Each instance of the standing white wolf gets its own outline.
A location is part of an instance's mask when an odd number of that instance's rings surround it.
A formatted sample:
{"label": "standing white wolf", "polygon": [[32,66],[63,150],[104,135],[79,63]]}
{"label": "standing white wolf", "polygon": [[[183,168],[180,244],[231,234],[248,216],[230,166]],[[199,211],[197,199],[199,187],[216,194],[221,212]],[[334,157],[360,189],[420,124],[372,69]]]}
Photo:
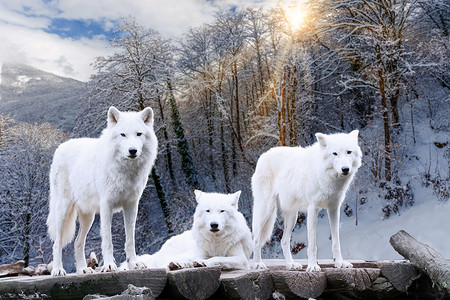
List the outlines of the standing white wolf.
{"label": "standing white wolf", "polygon": [[178,263],[183,267],[192,267],[193,262],[203,263],[207,266],[220,266],[225,269],[249,269],[249,258],[252,252],[252,238],[250,230],[243,215],[238,210],[238,202],[241,191],[231,194],[207,193],[196,190],[195,194],[198,204],[195,211],[192,229],[173,237],[166,241],[158,252],[152,255],[143,255],[139,257],[148,267],[159,268],[167,268],[170,262]]}
{"label": "standing white wolf", "polygon": [[98,139],[92,138],[72,139],[60,145],[55,152],[50,172],[50,196],[49,213],[47,221],[48,231],[53,243],[53,257],[52,276],[62,276],[66,274],[62,264],[62,250],[73,238],[75,232],[77,215],[79,222],[79,232],[74,244],[76,267],[78,273],[92,273],[92,269],[87,267],[85,257],[85,244],[86,236],[93,222],[95,213],[100,212],[103,263],[102,271],[113,271],[117,269],[114,259],[111,231],[112,216],[114,211],[123,210],[126,236],[125,248],[127,261],[130,269],[145,268],[144,264],[137,260],[135,249],[135,225],[139,200],[146,185],[148,175],[154,163],[157,153],[157,140],[153,127],[153,112],[151,108],[147,108],[140,112],[121,112],[114,107],[110,107],[107,116],[107,127]]}
{"label": "standing white wolf", "polygon": [[286,263],[287,269],[299,269],[303,267],[293,260],[290,248],[291,233],[296,223],[298,211],[307,212],[307,225],[308,247],[307,251],[308,261],[307,271],[320,271],[317,261],[317,255],[316,234],[318,214],[321,209],[327,209],[332,237],[332,250],[335,261],[335,267],[352,268],[351,264],[343,260],[341,253],[339,237],[339,228],[340,208],[350,183],[361,164],[362,153],[358,143],[358,129],[347,134],[342,133],[330,135],[319,133],[315,134],[318,142],[307,148],[295,147],[278,147],[270,149],[259,158],[252,180],[252,189],[254,198],[252,227],[254,238],[254,255],[256,268],[266,268],[261,258],[261,248],[266,241],[270,239],[277,213],[277,206],[284,220],[284,229],[281,244]]}

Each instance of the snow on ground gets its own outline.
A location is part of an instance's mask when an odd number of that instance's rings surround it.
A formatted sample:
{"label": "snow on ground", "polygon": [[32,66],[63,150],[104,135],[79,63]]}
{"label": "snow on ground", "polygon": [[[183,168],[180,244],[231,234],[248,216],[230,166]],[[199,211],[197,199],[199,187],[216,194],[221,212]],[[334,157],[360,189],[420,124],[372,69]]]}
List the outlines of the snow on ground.
{"label": "snow on ground", "polygon": [[[430,203],[425,202],[415,205],[403,211],[398,215],[393,215],[389,218],[383,220],[382,214],[372,209],[366,211],[372,215],[360,216],[359,224],[355,226],[355,217],[341,216],[341,248],[344,259],[381,260],[394,260],[403,258],[392,248],[389,242],[390,237],[400,230],[405,230],[419,241],[433,248],[444,256],[450,259],[450,239],[447,234],[450,229],[450,201],[438,203],[434,201]],[[330,232],[327,215],[324,210],[324,216],[319,219],[317,235],[318,259],[332,259]],[[296,227],[293,233],[291,246],[298,242],[303,242],[307,245],[307,234],[306,225],[300,228]],[[265,258],[283,258],[279,242],[274,243],[274,253],[264,255]],[[306,248],[293,257],[301,260],[306,258]]]}
{"label": "snow on ground", "polygon": [[[341,244],[343,256],[349,258],[355,258],[369,260],[399,259],[402,258],[392,247],[389,242],[390,237],[400,230],[405,230],[420,242],[427,244],[439,252],[446,257],[450,257],[450,240],[446,233],[450,228],[450,219],[448,215],[450,211],[450,202],[444,203],[422,203],[414,206],[406,210],[399,216],[395,215],[386,220],[378,222],[362,222],[357,226],[350,224],[346,224],[341,227]],[[318,245],[320,250],[328,248],[328,254],[331,255],[331,241],[322,239]]]}

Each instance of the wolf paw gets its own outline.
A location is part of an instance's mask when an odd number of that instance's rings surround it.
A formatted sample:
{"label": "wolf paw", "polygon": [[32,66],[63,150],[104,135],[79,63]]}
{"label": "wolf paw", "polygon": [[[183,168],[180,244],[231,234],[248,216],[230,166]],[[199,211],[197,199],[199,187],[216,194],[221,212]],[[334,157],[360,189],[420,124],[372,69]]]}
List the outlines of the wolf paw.
{"label": "wolf paw", "polygon": [[316,263],[309,263],[307,267],[306,272],[319,272],[321,270],[320,266]]}
{"label": "wolf paw", "polygon": [[66,271],[62,268],[54,268],[53,270],[52,268],[51,275],[54,277],[66,276]]}
{"label": "wolf paw", "polygon": [[289,270],[300,270],[302,269],[302,265],[298,263],[292,262],[288,263],[286,263],[286,269]]}
{"label": "wolf paw", "polygon": [[91,274],[95,273],[94,269],[93,269],[90,267],[85,267],[87,268],[83,268],[77,271],[77,273],[81,275],[84,274]]}
{"label": "wolf paw", "polygon": [[115,263],[113,262],[109,263],[106,263],[102,266],[101,271],[102,272],[112,272],[117,271],[117,267]]}
{"label": "wolf paw", "polygon": [[134,260],[136,261],[132,261],[128,262],[128,269],[131,270],[140,270],[147,269],[147,268],[146,264],[138,260]]}
{"label": "wolf paw", "polygon": [[221,266],[220,260],[219,262],[215,257],[208,259],[203,261],[202,263],[207,267]]}
{"label": "wolf paw", "polygon": [[335,261],[335,268],[353,268],[353,265],[349,262],[342,260],[338,261]]}
{"label": "wolf paw", "polygon": [[193,267],[196,268],[203,267],[207,267],[205,263],[203,262],[200,263],[196,261],[193,262]]}
{"label": "wolf paw", "polygon": [[255,262],[255,266],[254,269],[267,269],[267,266],[262,262],[257,262],[256,264]]}
{"label": "wolf paw", "polygon": [[168,266],[169,270],[173,271],[174,270],[179,270],[183,268],[180,264],[174,262],[170,262]]}

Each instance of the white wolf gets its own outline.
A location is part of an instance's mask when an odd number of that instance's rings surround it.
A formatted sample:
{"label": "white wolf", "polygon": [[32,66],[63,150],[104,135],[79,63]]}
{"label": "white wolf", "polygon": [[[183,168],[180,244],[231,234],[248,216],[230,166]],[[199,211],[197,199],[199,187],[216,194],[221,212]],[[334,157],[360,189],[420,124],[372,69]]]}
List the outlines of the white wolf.
{"label": "white wolf", "polygon": [[85,257],[85,244],[86,236],[93,222],[95,213],[100,212],[103,263],[102,272],[117,270],[113,255],[113,247],[111,233],[111,224],[113,212],[119,210],[123,210],[126,236],[125,248],[127,261],[130,269],[145,268],[144,264],[138,261],[135,252],[135,225],[139,200],[146,185],[148,176],[157,154],[157,140],[153,127],[153,112],[151,108],[147,108],[140,112],[121,112],[114,107],[110,107],[107,116],[107,127],[98,139],[92,138],[72,139],[60,145],[55,152],[50,172],[50,196],[49,213],[47,221],[48,231],[53,243],[53,267],[51,272],[53,276],[65,276],[65,272],[62,264],[62,248],[71,241],[75,232],[75,224],[77,216],[79,221],[79,232],[74,244],[77,273],[92,273],[92,269],[87,267]]}
{"label": "white wolf", "polygon": [[281,244],[286,263],[287,269],[299,269],[303,267],[293,260],[290,249],[291,233],[296,223],[298,211],[307,212],[307,225],[308,247],[307,251],[308,261],[307,271],[320,271],[317,261],[316,230],[318,218],[318,212],[322,209],[327,209],[332,237],[332,249],[336,268],[351,268],[352,264],[342,259],[339,237],[339,228],[340,208],[350,183],[361,164],[362,153],[358,143],[358,129],[347,134],[342,133],[330,135],[319,133],[315,134],[318,142],[306,148],[296,147],[275,147],[261,155],[257,163],[256,169],[252,179],[252,190],[254,199],[252,228],[254,237],[254,255],[256,268],[266,268],[261,258],[261,247],[270,238],[277,213],[277,206],[284,220],[284,229]]}
{"label": "white wolf", "polygon": [[252,252],[252,238],[250,230],[243,215],[237,210],[240,191],[232,194],[207,193],[196,190],[195,194],[198,204],[195,211],[192,229],[173,237],[166,241],[158,252],[152,255],[144,255],[139,257],[148,267],[159,268],[167,268],[170,262],[177,263],[184,267],[192,267],[194,261],[205,264],[207,266],[220,266],[225,269],[249,269],[249,258]]}

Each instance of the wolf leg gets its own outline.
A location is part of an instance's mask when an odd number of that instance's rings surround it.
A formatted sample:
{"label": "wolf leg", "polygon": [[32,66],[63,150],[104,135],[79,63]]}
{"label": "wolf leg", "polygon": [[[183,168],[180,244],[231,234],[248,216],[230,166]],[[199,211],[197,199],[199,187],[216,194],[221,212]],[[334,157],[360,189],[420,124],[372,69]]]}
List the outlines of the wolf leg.
{"label": "wolf leg", "polygon": [[106,198],[101,199],[100,212],[101,233],[102,247],[103,261],[103,265],[100,272],[107,272],[116,271],[117,267],[114,260],[112,239],[111,230],[113,210],[112,204]]}
{"label": "wolf leg", "polygon": [[86,237],[90,228],[91,228],[95,215],[94,213],[83,213],[78,210],[79,222],[80,225],[78,234],[74,244],[74,248],[76,264],[76,269],[78,274],[93,273],[93,269],[87,267],[85,256],[85,247]]}
{"label": "wolf leg", "polygon": [[302,265],[294,262],[291,251],[290,247],[292,231],[295,225],[297,218],[297,212],[289,211],[290,212],[284,211],[282,213],[284,220],[284,228],[283,235],[281,241],[281,245],[285,259],[286,263],[286,267],[288,270],[295,269],[301,269]]}
{"label": "wolf leg", "polygon": [[310,204],[308,208],[307,221],[308,250],[307,248],[308,263],[307,272],[316,271],[321,271],[317,261],[317,247],[316,236],[318,219],[318,215],[319,209],[314,206]]}
{"label": "wolf leg", "polygon": [[51,206],[47,222],[49,229],[49,233],[53,240],[53,259],[51,275],[54,276],[65,276],[67,272],[63,269],[62,258],[62,250],[72,239],[75,232],[76,211],[73,205],[69,204],[71,202],[64,198],[60,198],[68,205]]}
{"label": "wolf leg", "polygon": [[328,214],[331,233],[332,239],[332,250],[336,268],[351,268],[354,266],[348,262],[343,260],[341,252],[340,243],[339,227],[340,211],[340,207],[332,207],[327,209]]}
{"label": "wolf leg", "polygon": [[146,265],[141,261],[137,260],[135,249],[135,227],[137,215],[138,204],[138,200],[134,201],[128,202],[126,206],[124,206],[124,221],[126,237],[125,249],[126,255],[126,260],[128,264],[128,268],[131,270],[136,269],[146,269]]}
{"label": "wolf leg", "polygon": [[54,276],[65,276],[66,274],[62,264],[62,250],[64,246],[63,245],[60,237],[58,236],[55,240],[53,244],[53,258],[51,275]]}
{"label": "wolf leg", "polygon": [[254,199],[253,208],[252,229],[254,240],[254,253],[255,269],[265,269],[266,267],[261,258],[261,250],[265,242],[270,239],[273,228],[275,222],[277,209],[276,206],[277,201],[276,196],[272,195],[270,179],[255,174],[252,178],[252,190]]}

